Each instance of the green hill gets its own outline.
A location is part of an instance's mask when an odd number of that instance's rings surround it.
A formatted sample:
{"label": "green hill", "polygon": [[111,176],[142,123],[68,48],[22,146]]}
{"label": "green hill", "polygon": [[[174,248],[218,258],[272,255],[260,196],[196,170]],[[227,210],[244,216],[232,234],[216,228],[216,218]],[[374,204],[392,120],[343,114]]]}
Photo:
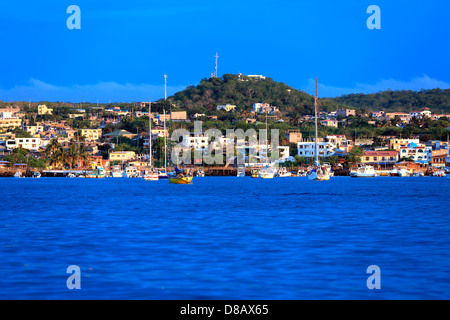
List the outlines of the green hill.
{"label": "green hill", "polygon": [[379,110],[400,111],[407,112],[426,107],[430,108],[432,112],[441,113],[450,113],[450,89],[430,89],[432,90],[412,91],[408,91],[404,90],[400,91],[393,91],[389,90],[373,94],[354,94],[344,95],[340,97],[329,99],[331,103],[335,103],[347,105],[353,108],[360,108],[373,111]]}
{"label": "green hill", "polygon": [[182,109],[188,110],[191,113],[197,112],[199,113],[214,112],[219,104],[235,104],[239,110],[251,110],[254,103],[267,103],[279,107],[281,112],[286,113],[311,113],[313,109],[314,99],[312,96],[302,91],[297,90],[283,83],[273,81],[270,77],[262,80],[250,78],[240,75],[225,74],[222,78],[214,77],[207,79],[202,79],[199,85],[195,86],[189,86],[184,90],[176,93],[168,99]]}
{"label": "green hill", "polygon": [[[267,78],[260,80],[240,75],[226,74],[221,78],[213,77],[201,80],[198,86],[190,86],[169,98],[176,106],[191,113],[214,113],[217,105],[230,103],[235,105],[242,110],[251,110],[253,103],[263,102],[279,107],[281,112],[288,115],[299,114],[313,114],[314,97],[304,92],[280,82]],[[450,113],[450,89],[432,89],[430,90],[414,91],[408,90],[396,91],[388,90],[373,94],[351,94],[333,98],[325,98],[319,99],[319,108],[323,111],[331,111],[343,108],[363,109],[369,111],[375,111],[382,110],[407,112],[426,107],[437,113]]]}

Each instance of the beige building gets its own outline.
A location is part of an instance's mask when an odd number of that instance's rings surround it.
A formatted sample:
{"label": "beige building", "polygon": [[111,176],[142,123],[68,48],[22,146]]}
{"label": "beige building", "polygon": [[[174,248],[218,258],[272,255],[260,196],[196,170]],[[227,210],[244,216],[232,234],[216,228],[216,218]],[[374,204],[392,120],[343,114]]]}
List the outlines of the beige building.
{"label": "beige building", "polygon": [[293,143],[297,144],[299,142],[303,141],[302,139],[302,135],[301,131],[297,130],[291,130],[287,132],[287,134],[289,138],[289,143]]}
{"label": "beige building", "polygon": [[112,161],[127,161],[131,160],[135,158],[135,152],[131,151],[114,151],[116,152],[111,152],[109,155],[109,160]]}
{"label": "beige building", "polygon": [[45,105],[38,105],[38,115],[52,114],[53,110],[54,109],[49,108]]}
{"label": "beige building", "polygon": [[102,129],[81,129],[81,136],[84,136],[86,141],[96,141],[100,139],[102,135]]}
{"label": "beige building", "polygon": [[361,163],[368,164],[393,164],[397,162],[398,161],[399,153],[396,151],[364,151],[363,155],[359,158],[361,158]]}
{"label": "beige building", "polygon": [[18,127],[21,127],[22,123],[22,121],[21,119],[11,118],[6,118],[4,119],[0,119],[0,128]]}

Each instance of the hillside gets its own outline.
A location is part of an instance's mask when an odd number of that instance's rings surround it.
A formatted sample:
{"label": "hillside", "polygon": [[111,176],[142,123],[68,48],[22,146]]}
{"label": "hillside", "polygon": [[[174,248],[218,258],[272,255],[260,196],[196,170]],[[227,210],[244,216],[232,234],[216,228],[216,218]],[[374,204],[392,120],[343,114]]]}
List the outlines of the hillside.
{"label": "hillside", "polygon": [[[274,81],[270,78],[262,79],[251,79],[241,75],[226,74],[221,78],[213,77],[201,80],[198,86],[189,86],[168,99],[181,109],[186,110],[190,113],[214,113],[217,105],[230,103],[235,105],[242,110],[251,110],[253,103],[263,102],[279,107],[281,112],[288,115],[299,114],[313,114],[314,97],[302,91],[289,86],[283,83]],[[433,89],[418,91],[395,91],[389,90],[373,94],[351,94],[333,98],[325,98],[319,99],[319,108],[323,111],[331,111],[343,108],[363,109],[369,111],[375,111],[382,110],[407,112],[426,107],[437,113],[450,113],[450,89]]]}
{"label": "hillside", "polygon": [[189,86],[185,90],[178,92],[168,99],[181,108],[187,110],[191,113],[197,112],[201,113],[210,112],[214,112],[219,104],[233,104],[242,109],[246,110],[250,110],[254,103],[263,102],[279,107],[281,112],[286,113],[311,113],[313,109],[314,98],[306,93],[295,89],[283,83],[273,81],[270,77],[262,80],[256,79],[251,79],[244,76],[226,74],[221,78],[214,77],[207,79],[202,79],[199,85],[195,86]]}
{"label": "hillside", "polygon": [[328,99],[332,102],[347,105],[353,108],[360,108],[373,111],[378,110],[400,111],[407,112],[426,107],[430,108],[432,112],[441,113],[450,113],[450,89],[443,90],[441,89],[434,89],[430,90],[423,90],[418,92],[414,91],[393,91],[389,90],[373,94],[351,94],[331,99]]}

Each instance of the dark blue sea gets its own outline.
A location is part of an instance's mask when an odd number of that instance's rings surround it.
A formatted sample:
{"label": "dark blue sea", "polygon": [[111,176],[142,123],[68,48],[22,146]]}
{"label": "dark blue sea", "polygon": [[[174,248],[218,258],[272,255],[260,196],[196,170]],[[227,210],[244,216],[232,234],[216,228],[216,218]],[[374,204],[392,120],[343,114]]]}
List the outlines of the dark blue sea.
{"label": "dark blue sea", "polygon": [[[83,179],[56,178],[26,179],[2,178],[0,182],[1,198],[0,223],[0,299],[450,299],[450,179],[429,177],[355,179],[347,177],[335,177],[327,182],[308,181],[306,177],[261,179],[226,177],[194,178],[193,185],[172,185],[165,181],[153,182],[127,178]],[[369,290],[367,286],[367,268],[372,265],[379,266],[381,288]],[[72,265],[79,266],[81,289],[68,290],[66,282],[70,275],[66,269]]]}

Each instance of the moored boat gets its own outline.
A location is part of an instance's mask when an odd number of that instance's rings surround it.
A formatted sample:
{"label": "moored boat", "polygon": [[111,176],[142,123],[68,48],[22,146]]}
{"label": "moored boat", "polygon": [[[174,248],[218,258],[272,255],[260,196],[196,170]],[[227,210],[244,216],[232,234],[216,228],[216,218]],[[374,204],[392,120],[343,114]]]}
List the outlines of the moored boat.
{"label": "moored boat", "polygon": [[350,174],[351,177],[368,178],[376,177],[377,175],[375,171],[373,166],[367,165],[362,165],[351,171]]}
{"label": "moored boat", "polygon": [[318,81],[316,78],[316,92],[314,108],[315,108],[315,133],[314,146],[315,164],[314,168],[309,172],[308,177],[309,180],[324,181],[330,180],[330,175],[326,167],[324,166],[320,166],[318,155],[318,149],[317,142],[318,138],[317,131],[317,105],[318,95],[317,93]]}
{"label": "moored boat", "polygon": [[405,177],[409,176],[409,174],[406,168],[394,168],[390,171],[389,175],[393,177]]}
{"label": "moored boat", "polygon": [[267,167],[262,168],[259,173],[261,178],[266,179],[270,179],[274,178],[276,171],[276,169],[275,168],[268,165],[265,166]]}
{"label": "moored boat", "polygon": [[278,169],[278,171],[277,176],[280,177],[291,177],[292,175],[292,173],[288,171],[287,171],[286,167],[282,167]]}
{"label": "moored boat", "polygon": [[193,178],[194,177],[185,170],[181,170],[176,166],[174,167],[175,171],[174,174],[173,174],[168,177],[170,183],[177,184],[191,184],[191,182]]}

